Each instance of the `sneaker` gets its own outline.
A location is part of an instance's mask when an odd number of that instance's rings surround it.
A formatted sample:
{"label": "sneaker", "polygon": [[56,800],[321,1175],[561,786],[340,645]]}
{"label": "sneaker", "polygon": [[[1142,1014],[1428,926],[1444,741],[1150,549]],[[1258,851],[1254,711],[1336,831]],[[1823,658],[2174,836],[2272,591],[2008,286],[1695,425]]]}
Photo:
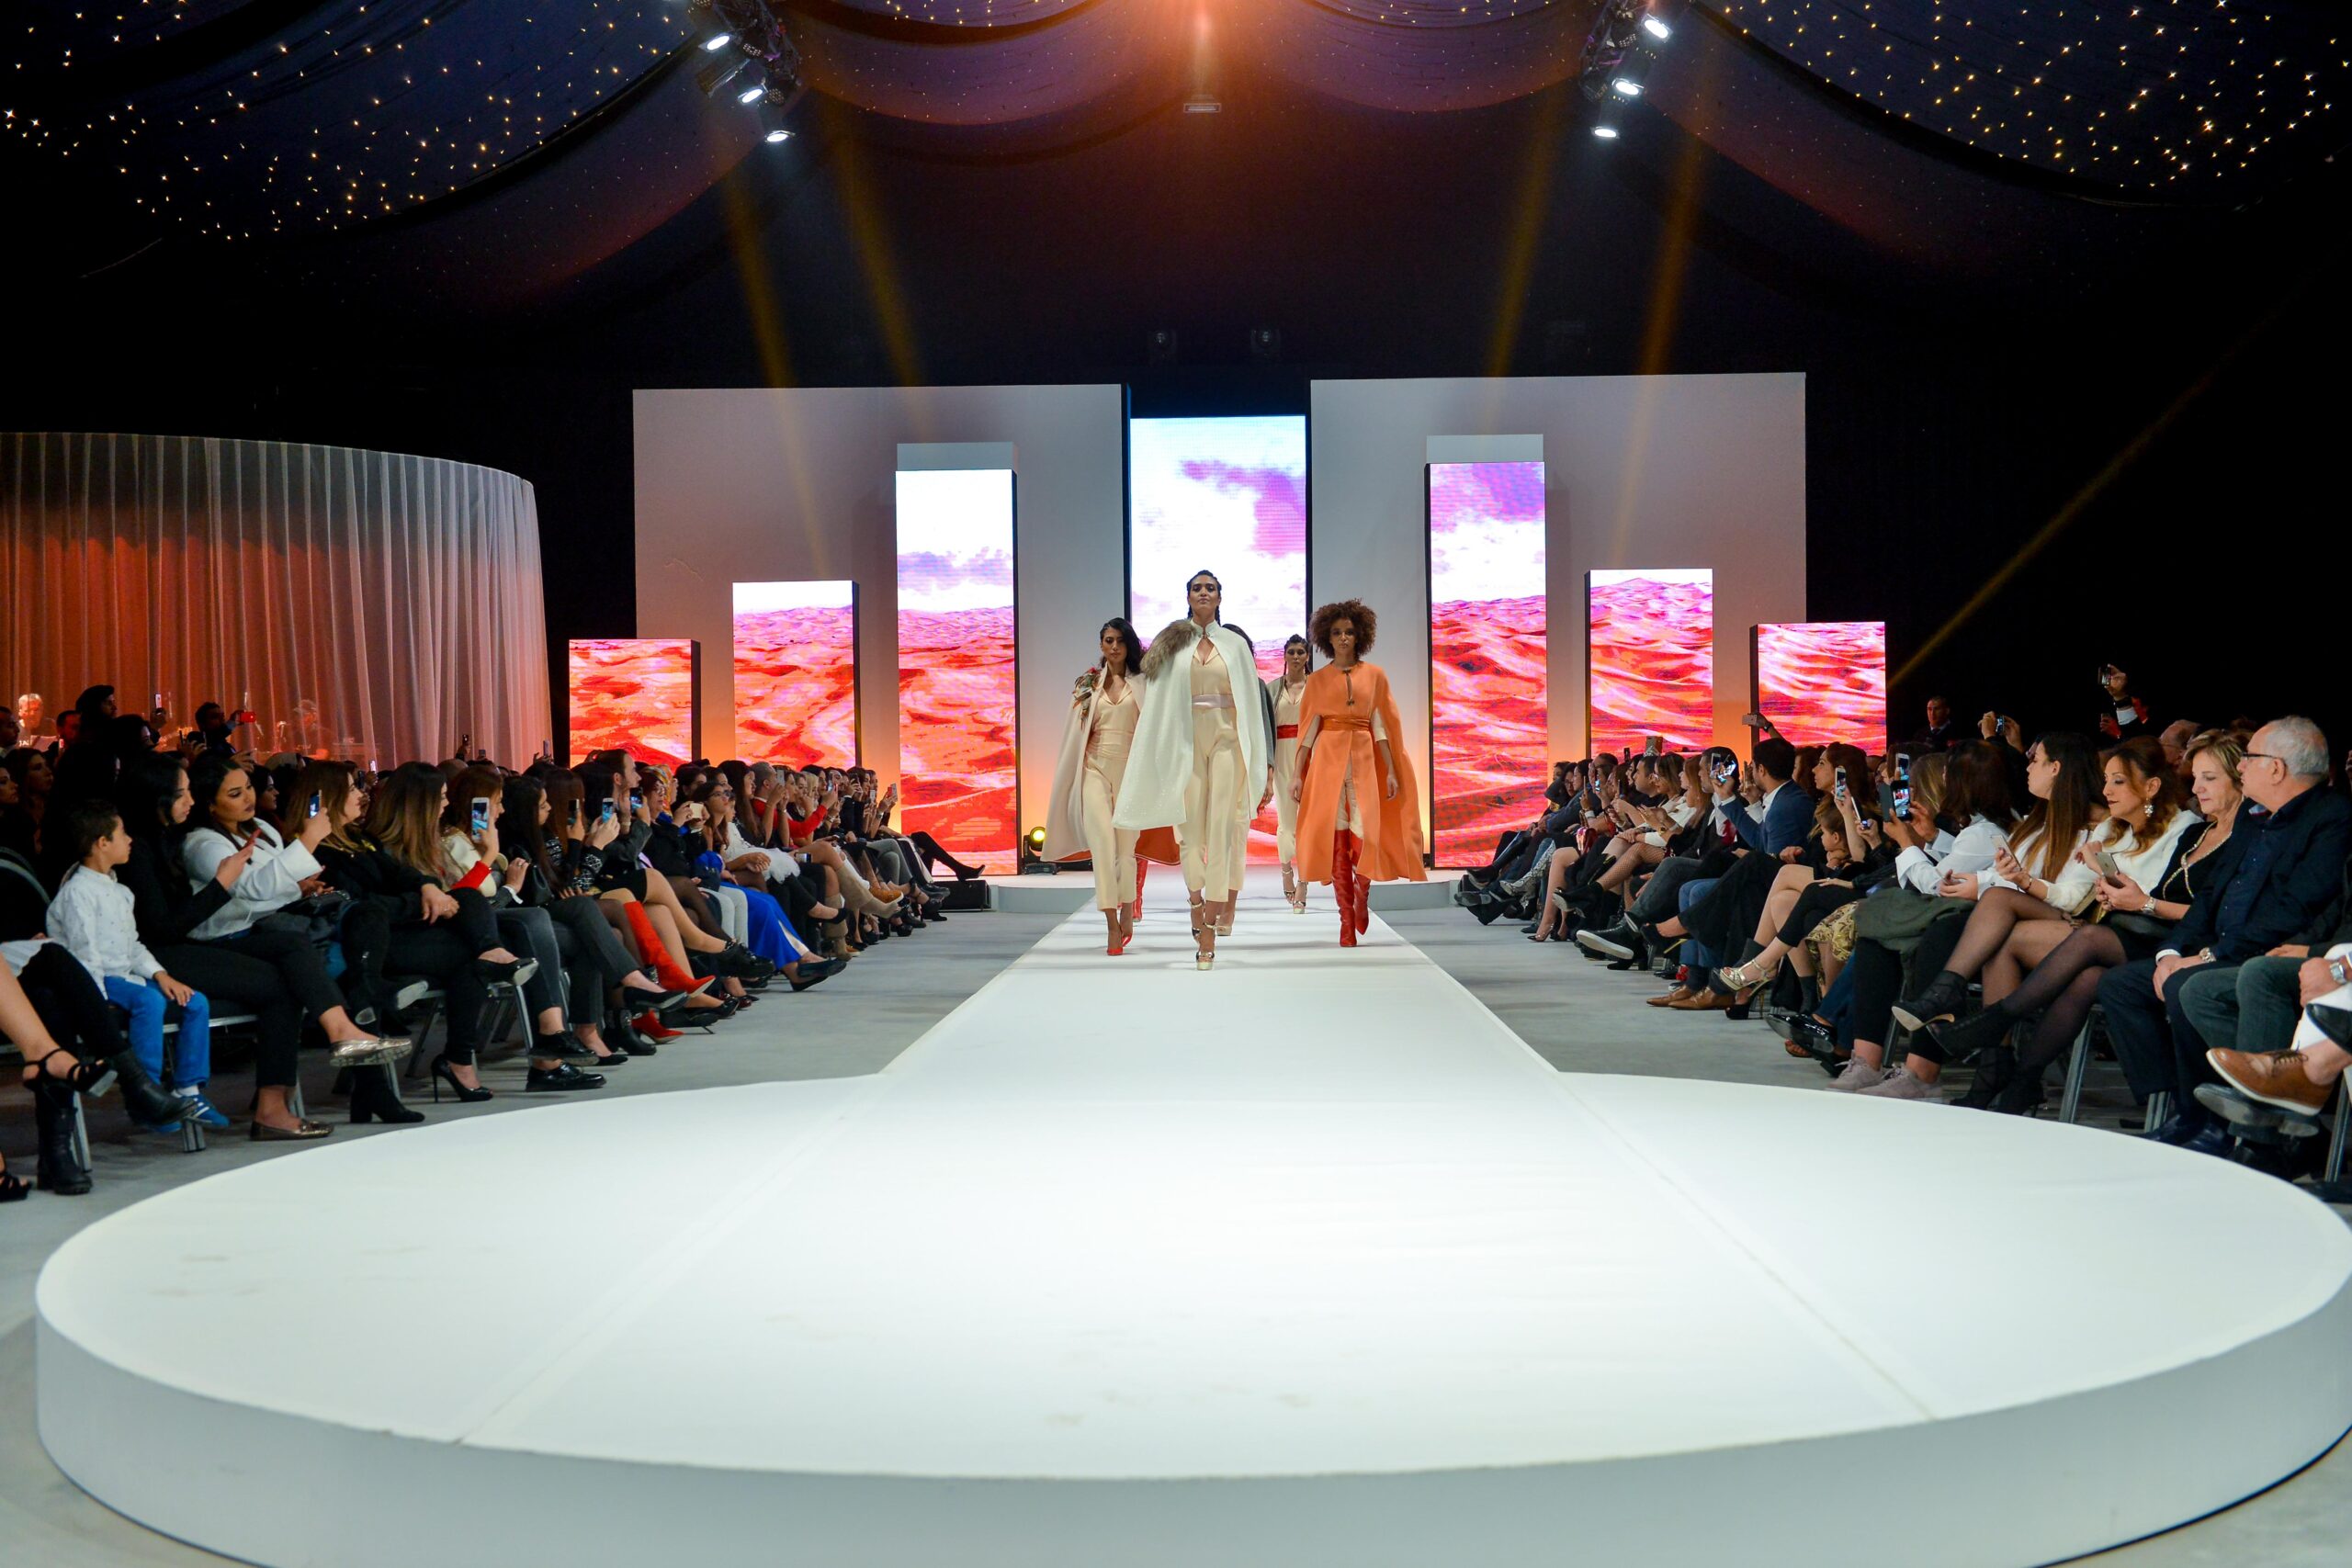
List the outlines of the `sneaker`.
{"label": "sneaker", "polygon": [[1890,1070],[1883,1066],[1869,1066],[1857,1056],[1849,1059],[1826,1088],[1833,1092],[1859,1092],[1875,1086],[1890,1076]]}
{"label": "sneaker", "polygon": [[1630,960],[1634,954],[1630,945],[1604,933],[1589,930],[1579,931],[1575,940],[1584,949],[1616,960]]}
{"label": "sneaker", "polygon": [[232,1125],[231,1118],[209,1100],[200,1088],[176,1090],[183,1115],[208,1128],[223,1131]]}
{"label": "sneaker", "polygon": [[1860,1096],[1940,1103],[1935,1086],[1905,1067],[1883,1077],[1878,1083],[1860,1087],[1855,1092]]}

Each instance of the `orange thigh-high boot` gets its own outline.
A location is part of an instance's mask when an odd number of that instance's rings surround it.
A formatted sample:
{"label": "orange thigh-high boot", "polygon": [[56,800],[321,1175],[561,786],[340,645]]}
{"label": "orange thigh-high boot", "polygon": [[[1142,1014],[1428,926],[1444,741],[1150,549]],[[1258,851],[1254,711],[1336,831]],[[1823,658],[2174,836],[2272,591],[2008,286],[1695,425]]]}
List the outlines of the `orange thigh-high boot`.
{"label": "orange thigh-high boot", "polygon": [[1332,884],[1340,920],[1340,946],[1351,948],[1357,945],[1357,933],[1353,913],[1353,881],[1354,837],[1341,828],[1334,832],[1331,866]]}
{"label": "orange thigh-high boot", "polygon": [[643,906],[632,900],[624,908],[640,955],[654,967],[659,983],[669,989],[697,991],[703,984],[681,966],[662,940]]}

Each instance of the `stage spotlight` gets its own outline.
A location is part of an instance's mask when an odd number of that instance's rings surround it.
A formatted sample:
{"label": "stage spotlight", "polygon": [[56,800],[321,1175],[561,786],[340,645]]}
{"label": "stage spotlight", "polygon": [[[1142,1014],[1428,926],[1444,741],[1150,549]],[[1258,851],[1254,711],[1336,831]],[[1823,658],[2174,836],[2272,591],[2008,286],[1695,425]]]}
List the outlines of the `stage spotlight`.
{"label": "stage spotlight", "polygon": [[733,40],[733,34],[722,32],[706,40],[702,47],[707,51],[716,51],[724,48]]}
{"label": "stage spotlight", "polygon": [[1639,82],[1628,77],[1620,76],[1612,79],[1610,84],[1611,91],[1624,97],[1638,97],[1642,91],[1642,86]]}
{"label": "stage spotlight", "polygon": [[747,106],[766,96],[768,89],[763,85],[756,85],[741,92],[738,98],[739,103]]}
{"label": "stage spotlight", "polygon": [[1024,840],[1030,852],[1034,855],[1041,854],[1046,837],[1046,829],[1041,826],[1036,826],[1030,829],[1024,836]]}
{"label": "stage spotlight", "polygon": [[793,132],[782,128],[775,128],[765,133],[764,141],[770,144],[781,143],[790,139]]}
{"label": "stage spotlight", "polygon": [[1179,342],[1177,333],[1171,328],[1153,329],[1148,335],[1147,351],[1148,363],[1163,364],[1174,362],[1178,355]]}
{"label": "stage spotlight", "polygon": [[1249,353],[1252,360],[1261,363],[1272,363],[1280,360],[1282,354],[1282,335],[1279,329],[1269,327],[1251,328],[1249,333]]}
{"label": "stage spotlight", "polygon": [[1642,24],[1644,30],[1652,38],[1659,41],[1665,41],[1670,38],[1671,30],[1666,23],[1654,16],[1645,16]]}
{"label": "stage spotlight", "polygon": [[1604,124],[1594,126],[1592,133],[1595,137],[1604,140],[1617,140],[1620,132],[1612,126]]}

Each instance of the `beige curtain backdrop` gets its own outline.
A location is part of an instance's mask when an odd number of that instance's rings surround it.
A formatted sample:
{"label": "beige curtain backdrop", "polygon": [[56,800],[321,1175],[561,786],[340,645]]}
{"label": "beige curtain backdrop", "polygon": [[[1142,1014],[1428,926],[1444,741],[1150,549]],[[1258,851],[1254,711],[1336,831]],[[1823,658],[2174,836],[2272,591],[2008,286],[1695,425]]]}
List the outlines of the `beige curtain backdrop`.
{"label": "beige curtain backdrop", "polygon": [[510,473],[441,459],[315,446],[163,436],[0,433],[0,701],[40,692],[51,722],[85,685],[113,683],[122,711],[144,711],[157,691],[169,694],[174,728],[188,724],[199,701],[250,702],[261,719],[260,748],[383,761],[450,756],[462,734],[517,767],[551,734],[540,555],[533,487]]}

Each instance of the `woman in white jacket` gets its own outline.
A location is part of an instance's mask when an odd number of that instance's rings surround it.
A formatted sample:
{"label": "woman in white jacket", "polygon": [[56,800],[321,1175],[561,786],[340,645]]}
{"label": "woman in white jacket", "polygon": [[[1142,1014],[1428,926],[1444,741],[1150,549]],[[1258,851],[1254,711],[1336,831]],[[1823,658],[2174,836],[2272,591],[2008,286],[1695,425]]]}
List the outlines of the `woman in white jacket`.
{"label": "woman in white jacket", "polygon": [[1137,670],[1143,657],[1137,637],[1125,617],[1114,617],[1099,630],[1100,664],[1085,672],[1076,683],[1050,797],[1043,859],[1062,860],[1085,852],[1091,861],[1096,903],[1106,921],[1106,955],[1120,956],[1133,938],[1133,907],[1137,897],[1136,829],[1116,826],[1114,819],[1140,720],[1142,689]]}

